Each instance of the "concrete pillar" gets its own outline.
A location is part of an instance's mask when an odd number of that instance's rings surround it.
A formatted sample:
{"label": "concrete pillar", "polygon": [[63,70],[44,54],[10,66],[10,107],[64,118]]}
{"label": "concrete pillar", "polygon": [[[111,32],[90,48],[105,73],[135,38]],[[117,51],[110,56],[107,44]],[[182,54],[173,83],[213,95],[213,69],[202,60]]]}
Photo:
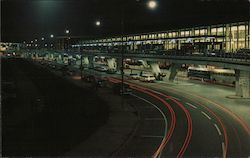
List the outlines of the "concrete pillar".
{"label": "concrete pillar", "polygon": [[89,56],[88,58],[89,64],[88,62],[89,68],[94,68],[94,56]]}
{"label": "concrete pillar", "polygon": [[139,60],[142,64],[144,68],[148,68],[149,66],[146,60]]}
{"label": "concrete pillar", "polygon": [[89,58],[87,57],[83,57],[82,61],[83,59],[82,64],[85,65],[89,65]]}
{"label": "concrete pillar", "polygon": [[117,59],[116,60],[117,65],[116,63],[117,67],[116,65],[117,71],[120,71],[122,66],[122,62],[123,63],[121,59],[119,58]]}
{"label": "concrete pillar", "polygon": [[152,72],[155,76],[157,80],[162,80],[162,77],[160,76],[161,72],[160,68],[158,63],[150,63],[150,64],[152,71]]}
{"label": "concrete pillar", "polygon": [[109,69],[115,69],[116,70],[117,69],[117,65],[116,60],[115,58],[110,58],[112,59],[107,59],[107,61]]}
{"label": "concrete pillar", "polygon": [[235,74],[236,78],[235,84],[236,96],[237,96],[244,98],[250,98],[250,72],[248,71],[239,70],[235,70]]}
{"label": "concrete pillar", "polygon": [[177,74],[179,69],[181,68],[181,64],[173,63],[172,64],[170,70],[170,72],[169,81],[173,82]]}
{"label": "concrete pillar", "polygon": [[153,73],[157,75],[160,73],[161,73],[161,71],[158,63],[150,63],[151,68]]}

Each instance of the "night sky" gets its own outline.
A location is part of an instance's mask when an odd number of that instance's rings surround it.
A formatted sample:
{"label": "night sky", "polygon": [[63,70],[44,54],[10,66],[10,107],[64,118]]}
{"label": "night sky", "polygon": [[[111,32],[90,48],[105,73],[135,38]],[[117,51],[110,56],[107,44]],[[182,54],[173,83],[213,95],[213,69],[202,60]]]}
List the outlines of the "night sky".
{"label": "night sky", "polygon": [[[156,10],[151,10],[146,7],[147,0],[1,0],[1,31],[2,41],[9,42],[17,42],[28,41],[43,37],[48,38],[50,34],[54,34],[56,36],[63,36],[66,28],[70,29],[70,36],[81,36],[85,38],[98,37],[109,35],[116,35],[121,33],[121,19],[124,18],[124,29],[126,34],[173,29],[210,24],[215,24],[229,22],[249,20],[249,5],[248,0],[169,0],[158,0],[158,6]],[[100,27],[95,26],[95,21],[99,19],[102,23]]]}

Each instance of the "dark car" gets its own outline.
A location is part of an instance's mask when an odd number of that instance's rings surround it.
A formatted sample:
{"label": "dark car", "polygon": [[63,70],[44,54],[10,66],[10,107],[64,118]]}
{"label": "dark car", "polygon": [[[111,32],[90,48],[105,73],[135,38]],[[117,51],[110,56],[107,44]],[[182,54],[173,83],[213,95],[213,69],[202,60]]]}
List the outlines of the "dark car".
{"label": "dark car", "polygon": [[109,74],[115,74],[117,71],[114,69],[108,69],[106,72]]}

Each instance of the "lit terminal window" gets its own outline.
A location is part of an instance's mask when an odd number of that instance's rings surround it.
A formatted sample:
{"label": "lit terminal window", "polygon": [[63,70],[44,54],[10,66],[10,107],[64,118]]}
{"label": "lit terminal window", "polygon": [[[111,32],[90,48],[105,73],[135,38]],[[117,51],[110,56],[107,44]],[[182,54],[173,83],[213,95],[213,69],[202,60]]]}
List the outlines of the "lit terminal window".
{"label": "lit terminal window", "polygon": [[190,36],[190,32],[189,31],[185,31],[185,36]]}
{"label": "lit terminal window", "polygon": [[181,31],[180,34],[182,37],[185,36],[185,31]]}
{"label": "lit terminal window", "polygon": [[175,32],[173,32],[173,37],[176,37],[177,35],[177,33]]}
{"label": "lit terminal window", "polygon": [[200,31],[200,35],[206,35],[207,34],[207,30],[203,29],[201,30]]}
{"label": "lit terminal window", "polygon": [[199,30],[195,30],[195,36],[199,36]]}
{"label": "lit terminal window", "polygon": [[211,34],[214,35],[216,35],[217,28],[212,28],[211,30]]}
{"label": "lit terminal window", "polygon": [[223,35],[224,34],[223,29],[223,27],[221,27],[217,29],[217,35]]}
{"label": "lit terminal window", "polygon": [[[245,31],[245,27],[246,26],[242,25],[238,27],[239,31],[239,40],[241,41],[245,41],[245,38],[247,35]],[[242,43],[242,45],[243,45],[243,44]]]}

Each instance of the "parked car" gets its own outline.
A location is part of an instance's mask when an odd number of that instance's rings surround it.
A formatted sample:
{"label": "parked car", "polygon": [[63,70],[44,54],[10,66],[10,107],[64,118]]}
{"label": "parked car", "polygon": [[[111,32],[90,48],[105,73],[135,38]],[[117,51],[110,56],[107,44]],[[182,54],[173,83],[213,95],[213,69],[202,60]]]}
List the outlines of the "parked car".
{"label": "parked car", "polygon": [[107,68],[99,66],[98,66],[94,68],[96,71],[105,72],[108,70]]}
{"label": "parked car", "polygon": [[108,69],[106,72],[109,74],[115,74],[117,71],[114,69]]}
{"label": "parked car", "polygon": [[142,74],[144,75],[140,76],[140,81],[145,82],[154,82],[156,79],[153,75],[149,74]]}
{"label": "parked car", "polygon": [[140,75],[135,73],[131,73],[129,76],[130,79],[139,80],[140,79]]}

